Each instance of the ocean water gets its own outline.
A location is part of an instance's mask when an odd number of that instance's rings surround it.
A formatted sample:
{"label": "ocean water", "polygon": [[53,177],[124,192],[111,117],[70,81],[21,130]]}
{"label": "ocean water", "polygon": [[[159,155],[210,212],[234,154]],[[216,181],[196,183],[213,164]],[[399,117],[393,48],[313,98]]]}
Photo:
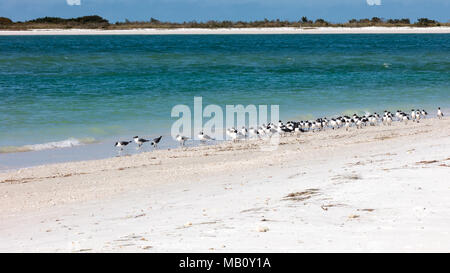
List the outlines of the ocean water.
{"label": "ocean water", "polygon": [[450,108],[450,34],[386,34],[372,35],[179,35],[155,36],[0,36],[0,169],[5,169],[54,162],[107,157],[117,155],[112,143],[119,139],[130,139],[133,135],[152,136],[165,135],[162,147],[170,147],[174,143],[169,141],[170,127],[176,119],[171,117],[171,108],[178,104],[193,105],[193,96],[202,96],[204,105],[249,104],[280,105],[280,114],[282,119],[304,119],[316,117],[399,109],[424,108],[434,115],[435,107]]}

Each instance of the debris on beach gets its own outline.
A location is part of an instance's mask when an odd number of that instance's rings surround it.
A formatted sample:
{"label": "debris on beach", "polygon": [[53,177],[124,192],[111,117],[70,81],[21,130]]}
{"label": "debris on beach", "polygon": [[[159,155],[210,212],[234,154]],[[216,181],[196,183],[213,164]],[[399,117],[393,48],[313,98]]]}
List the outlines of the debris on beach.
{"label": "debris on beach", "polygon": [[333,204],[321,205],[322,210],[326,211],[330,208],[335,207],[341,207],[346,206],[345,204],[341,204],[337,203],[339,204]]}
{"label": "debris on beach", "polygon": [[428,160],[424,160],[422,161],[416,162],[416,164],[431,164],[439,162],[438,160],[430,160],[426,161]]}
{"label": "debris on beach", "polygon": [[299,192],[289,193],[286,197],[285,195],[284,200],[299,201],[303,201],[308,199],[315,195],[319,194],[319,189],[306,189],[305,191]]}
{"label": "debris on beach", "polygon": [[265,226],[262,226],[258,227],[257,231],[260,232],[265,232],[269,231],[269,228]]}

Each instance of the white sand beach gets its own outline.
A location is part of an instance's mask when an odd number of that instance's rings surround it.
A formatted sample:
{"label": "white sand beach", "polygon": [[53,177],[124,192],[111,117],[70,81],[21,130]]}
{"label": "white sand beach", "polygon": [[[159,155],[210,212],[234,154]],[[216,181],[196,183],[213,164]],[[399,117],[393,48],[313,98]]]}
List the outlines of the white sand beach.
{"label": "white sand beach", "polygon": [[4,30],[0,30],[0,36],[3,35],[161,35],[180,34],[184,35],[191,34],[421,34],[434,33],[441,34],[450,33],[450,27],[444,26],[439,27],[363,27],[359,28],[339,27],[296,28],[290,27],[268,28],[242,28],[200,29],[192,28],[166,29],[138,29],[116,30],[84,29],[39,29],[16,31]]}
{"label": "white sand beach", "polygon": [[7,252],[200,252],[289,252],[324,251],[450,252],[450,118],[441,120],[427,119],[417,123],[395,123],[391,126],[366,127],[362,129],[326,131],[282,138],[278,150],[274,152],[261,151],[256,141],[158,151],[103,160],[67,163],[29,168],[0,174],[0,252]]}

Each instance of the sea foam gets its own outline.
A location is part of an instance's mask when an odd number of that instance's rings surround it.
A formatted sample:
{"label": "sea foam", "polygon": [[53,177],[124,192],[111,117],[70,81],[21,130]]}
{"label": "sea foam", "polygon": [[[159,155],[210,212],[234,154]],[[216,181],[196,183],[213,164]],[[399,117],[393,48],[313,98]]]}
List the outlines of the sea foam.
{"label": "sea foam", "polygon": [[84,138],[82,139],[70,138],[65,140],[45,143],[39,144],[28,145],[18,146],[6,146],[0,147],[0,153],[13,153],[22,152],[39,151],[52,149],[63,148],[67,148],[82,145],[96,143],[97,141],[93,138]]}

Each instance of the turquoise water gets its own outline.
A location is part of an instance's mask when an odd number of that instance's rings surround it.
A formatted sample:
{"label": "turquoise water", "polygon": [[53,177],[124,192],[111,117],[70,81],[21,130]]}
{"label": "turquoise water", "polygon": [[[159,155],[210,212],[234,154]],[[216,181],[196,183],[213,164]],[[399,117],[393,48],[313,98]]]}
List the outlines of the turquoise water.
{"label": "turquoise water", "polygon": [[105,143],[117,138],[139,135],[169,134],[170,126],[175,119],[170,117],[172,106],[179,104],[193,105],[193,96],[203,96],[203,104],[279,104],[281,118],[300,118],[356,112],[419,108],[433,110],[438,106],[450,108],[450,34],[393,35],[188,35],[154,36],[0,36],[0,149],[4,154],[24,145],[75,139],[84,143],[98,142]]}

